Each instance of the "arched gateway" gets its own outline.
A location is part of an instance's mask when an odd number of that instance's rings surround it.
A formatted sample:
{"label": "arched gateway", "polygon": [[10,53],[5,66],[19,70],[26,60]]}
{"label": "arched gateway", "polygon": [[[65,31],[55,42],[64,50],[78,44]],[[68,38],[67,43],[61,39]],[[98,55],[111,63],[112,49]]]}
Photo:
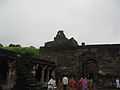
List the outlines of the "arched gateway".
{"label": "arched gateway", "polygon": [[95,80],[97,75],[98,69],[97,61],[94,59],[88,59],[85,64],[86,64],[84,68],[86,69],[85,72],[88,76],[88,78],[91,78]]}
{"label": "arched gateway", "polygon": [[88,59],[84,61],[83,61],[81,66],[79,67],[82,67],[82,70],[80,74],[82,74],[82,76],[87,76],[85,77],[91,78],[95,80],[97,78],[98,66],[97,61],[94,59]]}

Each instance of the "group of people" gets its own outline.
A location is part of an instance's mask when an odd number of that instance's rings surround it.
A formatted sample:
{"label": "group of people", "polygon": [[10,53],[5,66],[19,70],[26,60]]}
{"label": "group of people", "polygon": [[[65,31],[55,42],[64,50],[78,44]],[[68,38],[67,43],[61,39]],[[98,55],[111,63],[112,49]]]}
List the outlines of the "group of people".
{"label": "group of people", "polygon": [[67,78],[69,77],[65,76],[61,79],[63,80],[58,80],[57,84],[56,81],[53,77],[48,81],[48,90],[95,90],[94,84],[92,79],[86,79],[88,78],[84,77],[85,78],[81,77],[80,80],[75,80],[73,77],[69,79]]}
{"label": "group of people", "polygon": [[80,80],[76,80],[72,77],[70,80],[69,78],[68,85],[69,90],[95,90],[94,84],[92,79],[87,79],[87,77],[83,77],[85,78],[81,77]]}

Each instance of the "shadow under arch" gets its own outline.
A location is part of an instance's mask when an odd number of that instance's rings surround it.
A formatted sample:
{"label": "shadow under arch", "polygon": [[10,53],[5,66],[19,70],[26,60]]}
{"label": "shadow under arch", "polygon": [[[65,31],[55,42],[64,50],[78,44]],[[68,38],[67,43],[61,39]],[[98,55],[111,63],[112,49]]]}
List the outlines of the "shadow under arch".
{"label": "shadow under arch", "polygon": [[96,80],[97,76],[98,68],[98,63],[96,59],[91,58],[87,60],[86,60],[84,69],[85,68],[86,69],[85,73],[89,76],[87,77],[90,78],[94,80]]}
{"label": "shadow under arch", "polygon": [[81,68],[82,72],[81,71],[83,77],[84,76],[85,76],[89,78],[96,78],[98,70],[98,61],[96,57],[96,53],[95,52],[87,51],[83,53],[82,54],[80,57]]}

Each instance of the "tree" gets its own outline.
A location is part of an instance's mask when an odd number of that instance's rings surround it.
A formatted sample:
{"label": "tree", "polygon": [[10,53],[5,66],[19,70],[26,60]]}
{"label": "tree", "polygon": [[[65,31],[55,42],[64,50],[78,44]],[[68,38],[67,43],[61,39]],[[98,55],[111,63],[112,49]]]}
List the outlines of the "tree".
{"label": "tree", "polygon": [[9,47],[21,47],[21,45],[19,44],[15,44],[17,45],[13,44],[9,44]]}
{"label": "tree", "polygon": [[16,45],[10,44],[9,47],[5,47],[3,48],[14,52],[17,54],[19,54],[23,56],[38,57],[39,55],[39,49],[38,49],[34,47],[21,47],[19,44],[16,48]]}
{"label": "tree", "polygon": [[22,47],[20,46],[22,45],[19,44],[15,45],[15,47]]}
{"label": "tree", "polygon": [[11,44],[9,44],[9,47],[15,47],[17,45]]}
{"label": "tree", "polygon": [[0,47],[3,47],[2,43],[1,45],[0,43]]}
{"label": "tree", "polygon": [[36,48],[34,46],[30,46],[30,48]]}

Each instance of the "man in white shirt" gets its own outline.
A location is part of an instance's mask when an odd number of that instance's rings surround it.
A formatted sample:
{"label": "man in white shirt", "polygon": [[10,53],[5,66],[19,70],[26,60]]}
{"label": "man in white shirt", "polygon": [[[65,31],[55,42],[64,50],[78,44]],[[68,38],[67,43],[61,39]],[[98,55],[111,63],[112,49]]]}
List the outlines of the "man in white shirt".
{"label": "man in white shirt", "polygon": [[52,77],[48,82],[48,90],[55,90],[56,86],[56,82]]}
{"label": "man in white shirt", "polygon": [[63,90],[67,90],[68,82],[68,77],[64,76],[62,80],[63,86]]}
{"label": "man in white shirt", "polygon": [[119,79],[118,77],[116,80],[116,87],[119,88],[120,88],[120,84]]}

